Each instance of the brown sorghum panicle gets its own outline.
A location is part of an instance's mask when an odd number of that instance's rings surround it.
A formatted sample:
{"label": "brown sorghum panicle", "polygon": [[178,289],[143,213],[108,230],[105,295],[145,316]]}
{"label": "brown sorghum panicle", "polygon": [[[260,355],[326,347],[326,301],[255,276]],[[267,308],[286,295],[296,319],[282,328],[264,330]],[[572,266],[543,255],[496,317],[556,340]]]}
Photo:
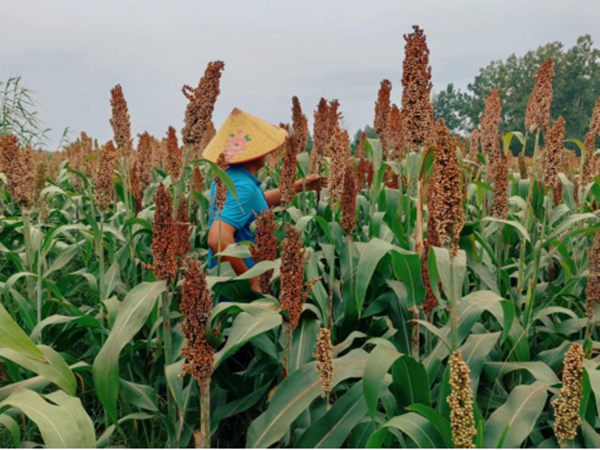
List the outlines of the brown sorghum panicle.
{"label": "brown sorghum panicle", "polygon": [[366,132],[362,132],[360,137],[359,142],[355,149],[355,157],[357,158],[361,158],[365,157],[365,148]]}
{"label": "brown sorghum panicle", "polygon": [[562,445],[566,441],[575,439],[577,435],[577,429],[581,422],[581,418],[579,412],[583,391],[582,383],[584,359],[584,352],[582,346],[574,342],[566,353],[564,364],[562,386],[558,398],[552,401],[552,405],[555,417],[554,430],[556,436]]}
{"label": "brown sorghum panicle", "polygon": [[192,177],[192,190],[201,193],[204,191],[204,177],[201,170],[199,166],[195,166],[193,170]]}
{"label": "brown sorghum panicle", "polygon": [[475,161],[479,152],[480,135],[479,131],[476,127],[472,133],[469,140],[469,151],[468,155],[469,159]]}
{"label": "brown sorghum panicle", "polygon": [[128,158],[132,143],[130,119],[128,108],[121,85],[116,85],[111,91],[111,98],[112,116],[110,120],[114,135],[114,140],[122,156]]}
{"label": "brown sorghum panicle", "polygon": [[546,149],[543,162],[543,181],[546,186],[553,189],[559,181],[558,175],[562,168],[563,162],[563,144],[565,128],[565,120],[561,115],[549,130],[546,140]]}
{"label": "brown sorghum panicle", "polygon": [[306,147],[307,147],[309,135],[307,118],[302,112],[301,105],[298,97],[294,96],[292,99],[292,123],[294,134],[294,136],[297,141],[297,150],[299,153],[305,151]]}
{"label": "brown sorghum panicle", "polygon": [[152,171],[154,162],[152,138],[148,132],[145,132],[138,135],[139,139],[137,154],[138,154],[138,160],[140,164],[140,180],[142,191],[152,183]]}
{"label": "brown sorghum panicle", "polygon": [[313,355],[317,361],[316,368],[321,382],[322,392],[321,397],[326,399],[326,395],[332,391],[333,367],[333,348],[330,336],[330,330],[322,327],[319,332],[317,341],[315,345],[316,351]]}
{"label": "brown sorghum panicle", "polygon": [[7,187],[14,201],[24,208],[29,208],[34,204],[35,186],[35,171],[33,153],[29,147],[23,152],[20,151],[18,139],[12,135],[0,136],[0,149],[1,165],[7,179]]}
{"label": "brown sorghum panicle", "polygon": [[371,161],[365,157],[361,157],[357,169],[357,175],[358,189],[359,191],[364,187],[365,183],[369,186],[372,184],[373,178],[373,169]]}
{"label": "brown sorghum panicle", "polygon": [[106,210],[108,206],[112,203],[114,196],[114,171],[118,157],[118,152],[112,141],[108,141],[100,150],[98,169],[95,179],[95,187],[96,205],[101,210]]}
{"label": "brown sorghum panicle", "polygon": [[166,170],[175,184],[178,181],[180,176],[183,162],[183,149],[179,147],[175,128],[171,126],[168,129],[166,141],[167,159],[167,165]]}
{"label": "brown sorghum panicle", "polygon": [[[270,208],[256,216],[256,244],[250,246],[252,257],[255,263],[266,261],[274,261],[277,256],[278,241],[275,235],[277,227],[275,221],[274,211]],[[269,283],[272,276],[273,270],[270,270],[259,276],[259,284],[261,292],[265,294],[269,294]]]}
{"label": "brown sorghum panicle", "polygon": [[153,269],[155,276],[158,280],[166,280],[169,284],[174,278],[177,266],[176,255],[177,243],[173,236],[175,231],[173,218],[172,199],[168,189],[161,183],[157,189],[154,197],[155,205],[155,209],[154,220],[152,226],[152,232],[153,238],[151,248],[154,264]]}
{"label": "brown sorghum panicle", "polygon": [[374,130],[378,133],[381,144],[384,159],[387,159],[389,147],[388,130],[388,123],[390,111],[390,98],[392,86],[390,80],[384,79],[381,83],[375,107]]}
{"label": "brown sorghum panicle", "polygon": [[593,178],[596,174],[598,162],[598,158],[595,154],[595,140],[596,138],[591,131],[586,134],[585,138],[584,143],[586,150],[585,158],[583,165],[582,182],[584,187],[591,183]]}
{"label": "brown sorghum panicle", "polygon": [[55,183],[57,182],[60,170],[60,165],[63,161],[65,156],[63,151],[58,151],[50,154],[48,164],[48,176],[49,180]]}
{"label": "brown sorghum panicle", "polygon": [[329,106],[327,102],[324,98],[321,98],[318,104],[317,109],[314,113],[313,138],[313,143],[309,159],[309,170],[311,174],[319,173],[320,169],[320,162],[321,158],[325,153],[325,149],[330,136],[329,123]]}
{"label": "brown sorghum panicle", "polygon": [[[84,157],[82,145],[78,140],[68,146],[67,149],[68,156],[69,168],[77,172],[82,172],[83,166]],[[72,178],[73,188],[76,190],[80,190],[83,184],[80,176],[75,173],[70,174]]]}
{"label": "brown sorghum panicle", "polygon": [[393,104],[391,108],[388,123],[388,136],[389,144],[392,149],[389,159],[392,161],[401,162],[406,153],[407,145],[402,114],[397,105]]}
{"label": "brown sorghum panicle", "polygon": [[590,130],[589,130],[594,136],[599,137],[600,135],[600,98],[598,98],[595,104],[595,106],[593,110],[592,117],[590,123]]}
{"label": "brown sorghum panicle", "polygon": [[450,409],[450,418],[452,433],[452,439],[456,448],[474,448],[473,437],[477,435],[475,427],[473,404],[473,392],[470,383],[469,368],[463,360],[461,351],[456,349],[449,359],[451,393],[447,399]]}
{"label": "brown sorghum panicle", "polygon": [[435,153],[433,183],[435,190],[432,196],[433,210],[435,217],[435,227],[441,245],[447,247],[453,255],[457,254],[459,237],[464,224],[464,211],[462,207],[463,197],[463,191],[461,187],[461,178],[462,174],[458,162],[457,152],[449,131],[445,125],[442,118],[436,124],[438,138]]}
{"label": "brown sorghum panicle", "polygon": [[97,170],[97,158],[93,157],[94,155],[94,151],[92,138],[88,136],[85,132],[81,132],[80,138],[80,142],[83,159],[83,166],[82,168],[83,172],[88,179],[88,181],[93,182],[93,177]]}
{"label": "brown sorghum panicle", "polygon": [[48,171],[48,162],[47,157],[45,151],[39,150],[36,155],[35,168],[35,176],[34,199],[39,202],[40,200],[40,193],[44,188],[46,184],[46,179]]}
{"label": "brown sorghum panicle", "polygon": [[545,131],[549,125],[550,115],[550,108],[553,95],[552,84],[552,80],[554,73],[552,57],[547,59],[541,66],[535,78],[535,85],[528,103],[525,116],[525,127],[527,131],[534,132],[539,128]]}
{"label": "brown sorghum panicle", "polygon": [[402,98],[402,108],[406,138],[412,152],[416,151],[422,146],[427,146],[435,144],[435,140],[433,106],[430,100],[432,86],[431,79],[431,68],[429,64],[429,51],[424,32],[417,26],[413,26],[414,32],[403,37],[406,41],[402,80],[403,89]]}
{"label": "brown sorghum panicle", "polygon": [[335,99],[331,101],[330,100],[329,105],[327,118],[328,124],[328,130],[327,139],[324,151],[324,155],[331,157],[335,140],[335,136],[337,132],[340,128],[339,121],[341,117],[341,113],[339,111],[339,105],[340,107],[339,100]]}
{"label": "brown sorghum panicle", "polygon": [[281,202],[288,205],[293,199],[296,193],[295,188],[295,183],[297,175],[297,163],[298,141],[293,134],[286,141],[283,147],[284,151],[284,156],[283,163],[280,174],[280,180]]}
{"label": "brown sorghum panicle", "polygon": [[281,310],[287,312],[287,316],[285,320],[290,323],[294,330],[298,325],[305,299],[304,286],[304,258],[306,251],[300,239],[300,233],[293,225],[286,223],[286,238],[283,242],[282,246],[281,265],[281,281],[280,304]]}
{"label": "brown sorghum panicle", "polygon": [[[220,212],[223,208],[225,204],[227,195],[227,188],[220,178],[215,177],[215,182],[216,186],[215,191],[215,203],[216,209]],[[221,154],[217,160],[217,165],[221,170],[226,171],[228,167],[228,165],[224,154]]]}
{"label": "brown sorghum panicle", "polygon": [[332,140],[331,153],[331,158],[329,170],[328,185],[328,189],[331,201],[334,204],[341,200],[343,188],[343,180],[346,166],[350,157],[349,144],[350,146],[349,137],[347,130],[342,130],[338,128]]}
{"label": "brown sorghum panicle", "polygon": [[200,79],[198,87],[194,89],[186,84],[182,89],[183,93],[189,101],[186,109],[185,120],[185,125],[182,131],[182,139],[184,144],[192,146],[195,150],[200,144],[204,136],[210,125],[215,104],[220,92],[220,81],[224,65],[223,61],[215,61],[209,63],[202,78]]}
{"label": "brown sorghum panicle", "polygon": [[184,195],[182,193],[180,200],[177,213],[176,221],[174,225],[175,232],[174,237],[177,243],[175,253],[181,263],[183,261],[192,247],[190,242],[191,232],[192,231],[190,223],[187,202]]}
{"label": "brown sorghum panicle", "polygon": [[354,231],[356,219],[356,205],[357,185],[355,172],[353,158],[349,158],[345,167],[343,177],[343,190],[341,194],[341,206],[342,214],[341,225],[343,230],[348,234],[350,234]]}
{"label": "brown sorghum panicle", "polygon": [[594,237],[592,246],[588,258],[588,268],[589,274],[587,280],[586,291],[586,313],[589,320],[592,320],[597,306],[600,305],[600,232],[596,231]]}
{"label": "brown sorghum panicle", "polygon": [[187,361],[183,366],[184,372],[188,373],[197,381],[211,377],[213,369],[214,350],[206,337],[207,329],[210,330],[209,318],[213,307],[212,298],[206,282],[206,275],[202,270],[200,262],[196,259],[186,259],[180,311],[185,319],[182,324],[182,328],[186,341],[186,345],[181,351]]}
{"label": "brown sorghum panicle", "polygon": [[496,157],[490,159],[490,170],[493,186],[493,201],[491,209],[492,216],[496,218],[505,219],[508,213],[508,171],[507,158],[503,151],[498,147],[496,151]]}
{"label": "brown sorghum panicle", "polygon": [[499,95],[499,90],[493,89],[485,102],[485,108],[480,118],[481,134],[480,138],[482,151],[487,158],[491,158],[495,157],[499,147],[499,140],[498,129],[501,119],[501,103]]}

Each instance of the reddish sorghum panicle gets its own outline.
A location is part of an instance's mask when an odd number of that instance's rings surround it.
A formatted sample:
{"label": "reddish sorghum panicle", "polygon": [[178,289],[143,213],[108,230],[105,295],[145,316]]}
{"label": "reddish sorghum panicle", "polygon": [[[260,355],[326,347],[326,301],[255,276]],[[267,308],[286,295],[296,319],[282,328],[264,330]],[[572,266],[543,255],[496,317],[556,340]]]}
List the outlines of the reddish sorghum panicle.
{"label": "reddish sorghum panicle", "polygon": [[357,185],[355,172],[353,158],[349,158],[345,167],[343,177],[343,190],[341,194],[341,206],[342,214],[341,225],[343,230],[348,234],[350,234],[354,231],[356,219],[356,205]]}
{"label": "reddish sorghum panicle", "polygon": [[384,158],[387,158],[389,148],[388,129],[388,123],[390,111],[390,98],[392,86],[390,81],[386,79],[381,81],[380,88],[378,92],[378,96],[375,107],[374,130],[378,133],[382,148]]}
{"label": "reddish sorghum panicle", "polygon": [[168,129],[166,141],[167,159],[167,165],[166,170],[175,184],[178,181],[181,174],[183,159],[183,149],[179,147],[175,128],[171,126]]}
{"label": "reddish sorghum panicle", "polygon": [[433,108],[430,99],[432,86],[431,79],[431,68],[429,64],[429,52],[424,31],[417,26],[413,26],[414,32],[403,37],[406,41],[402,80],[403,89],[402,98],[402,108],[406,138],[412,151],[416,151],[422,146],[427,147],[435,143],[434,119]]}
{"label": "reddish sorghum panicle", "polygon": [[[270,209],[261,212],[261,214],[256,216],[256,231],[255,235],[256,243],[250,246],[252,257],[255,263],[266,261],[274,261],[277,256],[278,241],[275,235],[277,228],[275,220],[274,210]],[[270,270],[259,276],[259,285],[262,293],[266,294],[270,293],[269,284],[274,270]]]}
{"label": "reddish sorghum panicle", "polygon": [[153,238],[151,248],[154,263],[153,270],[155,275],[158,280],[165,280],[170,283],[174,279],[177,266],[176,256],[177,242],[173,237],[175,231],[173,217],[172,198],[167,188],[161,183],[157,189],[154,197],[155,205],[155,209],[154,220],[152,226],[152,232]]}
{"label": "reddish sorghum panicle", "polygon": [[292,225],[288,223],[286,226],[286,238],[283,242],[282,246],[281,265],[281,281],[280,304],[281,310],[287,312],[285,320],[290,323],[294,330],[299,324],[300,317],[306,297],[304,290],[304,261],[306,250],[300,239],[300,232]]}
{"label": "reddish sorghum panicle", "polygon": [[294,96],[292,99],[292,125],[295,138],[297,141],[297,150],[299,153],[305,151],[308,143],[309,135],[308,124],[306,116],[302,113],[301,105],[298,97]]}
{"label": "reddish sorghum panicle", "polygon": [[392,148],[389,158],[392,161],[401,162],[406,154],[407,145],[402,114],[397,105],[393,104],[391,108],[388,123],[388,131],[387,133],[390,147]]}
{"label": "reddish sorghum panicle", "polygon": [[213,308],[212,298],[206,282],[206,275],[202,270],[200,262],[196,259],[188,258],[184,268],[184,277],[180,307],[180,311],[185,319],[181,326],[186,340],[186,346],[182,349],[182,353],[186,360],[183,366],[184,372],[189,374],[198,381],[208,378],[213,374],[214,349],[207,339],[206,334],[210,327],[209,319]]}
{"label": "reddish sorghum panicle", "polygon": [[351,158],[349,144],[350,146],[349,136],[347,130],[342,130],[338,128],[332,140],[331,153],[331,158],[329,170],[328,185],[328,189],[331,201],[334,204],[341,201],[343,187],[343,180],[346,166],[347,166],[349,158]]}
{"label": "reddish sorghum panicle", "polygon": [[560,173],[563,165],[563,146],[565,127],[565,120],[561,115],[549,130],[546,140],[546,149],[543,161],[543,184],[550,188],[554,188],[559,182],[558,174]]}
{"label": "reddish sorghum panicle", "polygon": [[184,195],[182,194],[179,202],[177,214],[174,226],[175,233],[174,234],[174,238],[176,242],[176,247],[175,254],[179,259],[179,263],[183,261],[192,247],[190,240],[192,230],[190,222],[187,202]]}
{"label": "reddish sorghum panicle", "polygon": [[593,243],[590,250],[588,258],[588,268],[589,274],[587,278],[586,293],[586,313],[589,320],[592,320],[597,306],[600,305],[600,232],[596,231],[593,239]]}
{"label": "reddish sorghum panicle", "polygon": [[111,99],[112,115],[110,121],[114,135],[114,140],[122,156],[126,159],[129,155],[132,143],[130,119],[127,103],[125,99],[121,85],[116,85],[111,91]]}
{"label": "reddish sorghum panicle", "polygon": [[119,155],[117,150],[112,141],[108,141],[100,150],[98,169],[95,179],[95,195],[97,207],[101,210],[106,210],[112,202],[114,198],[114,179],[115,175],[114,171]]}
{"label": "reddish sorghum panicle", "polygon": [[541,66],[535,77],[535,85],[528,103],[525,116],[525,127],[527,131],[534,132],[540,128],[545,131],[549,125],[550,115],[550,109],[553,96],[552,81],[554,73],[552,57],[547,59]]}
{"label": "reddish sorghum panicle", "polygon": [[31,149],[27,149],[23,152],[20,151],[18,139],[12,135],[0,136],[0,147],[1,167],[7,179],[7,187],[14,201],[23,208],[29,208],[34,204],[35,198],[35,171],[33,153]]}

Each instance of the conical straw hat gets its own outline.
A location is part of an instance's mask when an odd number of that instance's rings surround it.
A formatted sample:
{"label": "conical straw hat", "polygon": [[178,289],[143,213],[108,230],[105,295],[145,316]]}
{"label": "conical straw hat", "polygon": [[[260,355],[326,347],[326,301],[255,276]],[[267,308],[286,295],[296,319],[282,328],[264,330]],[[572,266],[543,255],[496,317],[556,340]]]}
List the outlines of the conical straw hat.
{"label": "conical straw hat", "polygon": [[268,154],[274,151],[283,144],[288,135],[287,131],[256,117],[235,107],[230,115],[204,150],[203,157],[215,163],[222,152],[229,164],[235,164],[247,162]]}

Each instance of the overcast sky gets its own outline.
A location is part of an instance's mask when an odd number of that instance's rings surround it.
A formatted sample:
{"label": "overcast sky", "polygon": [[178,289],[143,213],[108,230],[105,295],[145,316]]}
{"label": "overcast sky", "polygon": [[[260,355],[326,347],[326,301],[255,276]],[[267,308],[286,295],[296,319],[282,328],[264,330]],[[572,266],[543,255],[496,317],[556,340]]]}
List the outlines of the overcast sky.
{"label": "overcast sky", "polygon": [[37,91],[43,108],[41,116],[55,144],[66,125],[77,132],[84,131],[103,142],[111,138],[109,90],[120,82],[127,98],[134,135],[145,130],[162,137],[170,124],[182,128],[186,101],[180,90],[183,84],[196,85],[208,61],[222,59],[226,65],[214,117],[217,128],[235,106],[275,123],[290,121],[291,96],[297,95],[309,120],[320,97],[339,98],[346,125],[351,132],[372,121],[377,90],[383,77],[393,81],[392,101],[401,102],[401,69],[404,51],[403,34],[411,32],[411,25],[418,24],[425,30],[431,54],[434,90],[440,91],[450,82],[463,89],[490,60],[503,59],[513,53],[520,54],[556,39],[571,47],[578,36],[588,33],[596,40],[600,24],[600,0],[516,0],[306,1],[228,1],[54,0],[50,1],[0,0],[0,81],[12,75],[22,75],[24,85]]}

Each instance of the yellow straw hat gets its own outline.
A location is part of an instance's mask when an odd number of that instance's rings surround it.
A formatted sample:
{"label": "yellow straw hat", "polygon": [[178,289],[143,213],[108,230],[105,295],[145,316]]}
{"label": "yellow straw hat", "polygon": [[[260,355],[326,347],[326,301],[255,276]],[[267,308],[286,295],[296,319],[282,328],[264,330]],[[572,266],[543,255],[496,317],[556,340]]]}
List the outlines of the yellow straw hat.
{"label": "yellow straw hat", "polygon": [[236,164],[250,161],[271,153],[283,144],[288,135],[287,131],[241,110],[235,107],[232,112],[210,142],[203,152],[203,157],[209,161],[216,162],[219,156],[223,153],[229,164]]}

